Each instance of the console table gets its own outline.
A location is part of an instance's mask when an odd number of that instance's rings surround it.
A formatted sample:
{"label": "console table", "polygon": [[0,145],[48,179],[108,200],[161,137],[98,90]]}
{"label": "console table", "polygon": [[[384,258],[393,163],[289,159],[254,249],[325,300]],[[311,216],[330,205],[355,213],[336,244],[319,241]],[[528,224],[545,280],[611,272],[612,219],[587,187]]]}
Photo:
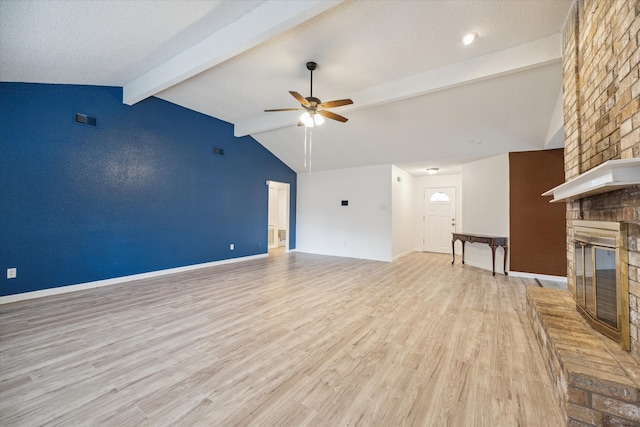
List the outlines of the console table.
{"label": "console table", "polygon": [[488,244],[491,248],[492,254],[492,273],[495,277],[495,252],[497,247],[500,246],[504,248],[504,261],[503,270],[505,275],[508,275],[506,268],[507,255],[508,251],[508,241],[507,237],[503,237],[479,234],[457,233],[452,233],[452,248],[453,258],[452,265],[455,261],[455,241],[459,239],[462,243],[462,264],[464,264],[465,243],[467,242]]}

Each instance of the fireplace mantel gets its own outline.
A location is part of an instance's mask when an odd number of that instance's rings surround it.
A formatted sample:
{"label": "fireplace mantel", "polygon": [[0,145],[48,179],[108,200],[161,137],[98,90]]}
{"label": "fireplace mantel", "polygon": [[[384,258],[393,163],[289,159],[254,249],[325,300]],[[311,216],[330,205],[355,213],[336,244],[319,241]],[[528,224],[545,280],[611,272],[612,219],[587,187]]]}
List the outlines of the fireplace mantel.
{"label": "fireplace mantel", "polygon": [[551,203],[556,202],[569,201],[579,199],[587,196],[609,192],[636,185],[640,185],[640,158],[633,158],[629,159],[610,160],[542,194],[542,196],[553,196]]}

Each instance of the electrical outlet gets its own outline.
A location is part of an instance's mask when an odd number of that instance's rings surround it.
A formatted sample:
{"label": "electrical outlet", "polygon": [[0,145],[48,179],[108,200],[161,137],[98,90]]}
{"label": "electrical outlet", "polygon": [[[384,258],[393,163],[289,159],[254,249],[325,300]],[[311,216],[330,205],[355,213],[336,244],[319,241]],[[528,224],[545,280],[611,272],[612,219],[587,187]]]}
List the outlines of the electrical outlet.
{"label": "electrical outlet", "polygon": [[231,245],[230,243],[230,250],[234,250],[234,246],[236,246],[232,243]]}
{"label": "electrical outlet", "polygon": [[12,279],[17,277],[17,268],[8,268],[7,271],[7,279]]}

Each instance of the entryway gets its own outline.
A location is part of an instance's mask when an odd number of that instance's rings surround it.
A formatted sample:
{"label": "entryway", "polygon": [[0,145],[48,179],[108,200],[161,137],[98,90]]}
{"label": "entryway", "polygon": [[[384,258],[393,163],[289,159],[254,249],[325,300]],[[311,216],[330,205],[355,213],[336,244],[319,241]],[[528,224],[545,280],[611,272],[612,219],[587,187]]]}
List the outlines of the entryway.
{"label": "entryway", "polygon": [[288,252],[289,248],[289,214],[290,208],[289,204],[290,196],[290,184],[274,181],[267,181],[269,194],[268,201],[268,247],[270,256],[283,252]]}
{"label": "entryway", "polygon": [[443,187],[441,188],[425,188],[424,192],[423,241],[423,251],[443,253],[451,253],[451,233],[455,231],[456,217],[456,187]]}

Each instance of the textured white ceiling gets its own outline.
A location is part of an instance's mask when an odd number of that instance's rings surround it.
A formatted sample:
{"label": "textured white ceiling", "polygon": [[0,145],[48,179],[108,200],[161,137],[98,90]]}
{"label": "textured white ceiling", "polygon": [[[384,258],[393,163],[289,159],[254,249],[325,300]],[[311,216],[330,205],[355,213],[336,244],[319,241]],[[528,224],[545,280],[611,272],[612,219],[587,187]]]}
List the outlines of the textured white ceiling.
{"label": "textured white ceiling", "polygon": [[[350,96],[356,104],[333,110],[351,119],[345,124],[329,121],[314,131],[313,170],[393,163],[418,176],[427,166],[437,166],[447,173],[465,162],[495,154],[545,148],[550,122],[561,85],[561,31],[572,0],[358,1],[324,1],[0,1],[0,81],[115,85],[135,94],[141,81],[149,86],[137,92],[142,97],[150,94],[235,124],[237,135],[248,133],[296,171],[303,172],[303,129],[296,126],[296,113],[264,113],[263,109],[299,106],[287,91],[294,90],[309,96],[309,74],[304,64],[311,59],[320,64],[314,75],[314,95],[326,101]],[[461,37],[470,30],[479,34],[476,43],[463,47]]]}

